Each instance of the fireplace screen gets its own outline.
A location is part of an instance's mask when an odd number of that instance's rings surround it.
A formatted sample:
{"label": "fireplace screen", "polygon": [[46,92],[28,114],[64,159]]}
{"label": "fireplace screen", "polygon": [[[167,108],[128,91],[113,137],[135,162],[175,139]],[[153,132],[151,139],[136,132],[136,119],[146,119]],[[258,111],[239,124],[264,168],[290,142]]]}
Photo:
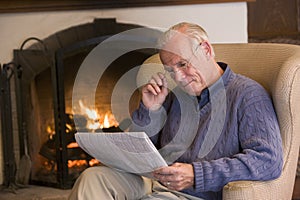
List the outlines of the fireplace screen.
{"label": "fireplace screen", "polygon": [[[42,41],[36,38],[30,38],[37,41],[33,45],[26,49],[23,47],[18,50],[14,50],[14,62],[22,68],[22,75],[16,80],[17,84],[22,86],[17,94],[20,103],[18,107],[19,134],[26,134],[28,141],[28,149],[32,162],[32,166],[30,180],[31,184],[38,184],[63,188],[70,188],[81,172],[88,167],[100,164],[99,162],[88,155],[78,146],[73,135],[79,131],[88,132],[107,131],[111,132],[125,130],[118,127],[120,123],[126,124],[124,119],[116,118],[111,108],[111,98],[113,91],[115,85],[123,74],[142,63],[146,58],[156,51],[153,49],[148,49],[132,51],[122,55],[113,61],[104,72],[98,83],[95,95],[95,106],[93,107],[87,102],[80,99],[76,100],[77,107],[76,114],[74,112],[74,99],[72,99],[72,93],[74,89],[74,83],[79,69],[82,63],[90,52],[100,43],[112,35],[102,32],[100,36],[87,38],[86,39],[70,43],[62,47],[56,48],[54,43],[50,43],[46,40]],[[106,25],[103,27],[108,28],[107,24],[111,24],[113,32],[117,32],[128,29],[138,27],[133,25],[121,25],[112,20],[97,21],[97,26]],[[137,106],[138,90],[133,93],[128,109],[131,110]],[[78,28],[76,28],[75,31],[78,36]],[[70,30],[64,32],[70,33]]]}

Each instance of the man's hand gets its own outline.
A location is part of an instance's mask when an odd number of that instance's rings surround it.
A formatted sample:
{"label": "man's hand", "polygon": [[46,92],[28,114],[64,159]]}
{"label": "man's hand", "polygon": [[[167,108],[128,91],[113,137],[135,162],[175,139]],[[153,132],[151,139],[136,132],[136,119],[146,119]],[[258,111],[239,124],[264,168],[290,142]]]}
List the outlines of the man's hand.
{"label": "man's hand", "polygon": [[155,75],[153,75],[151,79],[142,89],[142,99],[143,103],[148,109],[153,110],[158,110],[161,106],[165,100],[166,97],[168,93],[167,85],[167,81],[165,76],[164,74],[159,72]]}
{"label": "man's hand", "polygon": [[173,165],[166,167],[161,168],[156,170],[153,172],[153,176],[160,182],[168,188],[173,190],[180,191],[184,189],[192,187],[194,184],[194,172],[192,164],[180,163],[174,163]]}

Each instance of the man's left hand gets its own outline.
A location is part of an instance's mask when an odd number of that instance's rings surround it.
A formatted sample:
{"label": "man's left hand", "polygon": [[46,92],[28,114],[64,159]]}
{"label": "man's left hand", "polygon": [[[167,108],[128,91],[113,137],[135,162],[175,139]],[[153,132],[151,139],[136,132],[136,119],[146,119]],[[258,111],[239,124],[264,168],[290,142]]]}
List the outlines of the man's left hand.
{"label": "man's left hand", "polygon": [[153,172],[153,176],[160,182],[168,188],[173,190],[180,191],[187,188],[192,187],[194,184],[194,173],[193,166],[192,164],[180,163],[174,163],[173,165],[166,167],[160,168],[156,170]]}

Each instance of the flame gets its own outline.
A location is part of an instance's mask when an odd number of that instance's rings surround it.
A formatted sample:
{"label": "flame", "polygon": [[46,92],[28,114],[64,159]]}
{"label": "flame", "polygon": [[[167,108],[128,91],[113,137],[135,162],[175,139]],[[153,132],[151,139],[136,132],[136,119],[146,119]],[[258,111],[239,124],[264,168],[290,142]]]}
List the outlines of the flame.
{"label": "flame", "polygon": [[87,128],[93,131],[101,127],[101,124],[98,122],[92,122],[94,123],[90,123],[86,126],[89,126]]}
{"label": "flame", "polygon": [[[98,110],[90,108],[84,105],[82,101],[80,99],[79,103],[80,107],[80,114],[85,116],[87,120],[86,128],[92,131],[93,132],[98,129],[108,128],[114,126],[116,127],[120,125],[119,124],[115,118],[115,116],[109,111],[103,111],[99,112]],[[97,159],[92,159],[88,161],[86,160],[68,160],[68,168],[84,166],[92,166],[99,165],[100,163]],[[47,132],[50,139],[52,139],[55,134],[55,132],[54,125],[48,125],[46,128],[46,132]],[[67,145],[67,148],[79,148],[79,147],[78,143],[74,142],[72,142]],[[68,124],[66,124],[66,133],[70,133],[73,129],[72,125]],[[44,165],[51,170],[51,166],[53,166],[53,164],[45,161]]]}
{"label": "flame", "polygon": [[[87,161],[85,160],[68,160],[68,168],[77,167],[79,167],[83,165],[87,165]],[[95,159],[91,159],[88,164],[90,165],[88,166],[92,166],[99,165],[100,163],[99,161]]]}
{"label": "flame", "polygon": [[[114,126],[119,126],[119,124],[112,113],[108,111],[104,112],[98,112],[97,110],[86,107],[80,99],[79,103],[81,110],[81,114],[86,116],[87,120],[87,128],[93,132],[94,131],[98,129],[107,128]],[[99,165],[100,163],[97,159],[92,159],[88,161],[86,160],[68,160],[68,167],[70,168],[75,167],[79,167],[85,165],[92,166]],[[79,147],[78,143],[74,142],[73,142],[69,144],[68,143],[67,148],[77,148]]]}
{"label": "flame", "polygon": [[55,136],[55,132],[54,129],[50,126],[52,125],[48,125],[46,129],[47,134],[48,132],[49,139],[53,139],[54,134]]}
{"label": "flame", "polygon": [[89,166],[95,166],[100,164],[100,162],[99,161],[95,159],[91,159],[89,162]]}
{"label": "flame", "polygon": [[68,167],[71,168],[76,166],[79,167],[77,166],[87,165],[87,161],[85,160],[68,160]]}
{"label": "flame", "polygon": [[93,120],[97,120],[99,118],[98,114],[96,110],[86,108],[85,114],[86,113],[88,117],[89,118]]}
{"label": "flame", "polygon": [[103,125],[104,128],[109,128],[111,126],[109,120],[108,116],[109,115],[105,114]]}
{"label": "flame", "polygon": [[86,107],[80,99],[79,101],[79,105],[81,109],[81,113],[87,117],[88,118],[87,127],[89,129],[92,131],[94,131],[97,129],[108,128],[112,126],[119,126],[119,125],[115,118],[113,114],[107,111],[108,112],[101,112],[106,114],[99,114],[99,112],[97,110]]}
{"label": "flame", "polygon": [[67,148],[75,148],[79,147],[78,143],[77,142],[73,142],[69,144],[68,143]]}
{"label": "flame", "polygon": [[82,113],[86,114],[89,119],[96,120],[99,118],[98,114],[96,110],[87,108],[82,102],[83,101],[79,100],[79,104],[82,111]]}

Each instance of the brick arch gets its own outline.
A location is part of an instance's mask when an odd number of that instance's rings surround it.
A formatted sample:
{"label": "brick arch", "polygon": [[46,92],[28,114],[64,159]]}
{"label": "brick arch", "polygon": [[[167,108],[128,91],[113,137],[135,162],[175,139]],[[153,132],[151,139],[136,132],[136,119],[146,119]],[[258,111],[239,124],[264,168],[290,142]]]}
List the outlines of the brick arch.
{"label": "brick arch", "polygon": [[[109,36],[128,30],[135,28],[139,28],[143,26],[133,24],[117,23],[115,18],[110,18],[106,19],[96,19],[92,22],[70,27],[66,29],[57,32],[49,36],[44,39],[40,39],[36,38],[34,43],[30,44],[24,44],[30,41],[25,41],[21,46],[25,47],[21,50],[14,50],[14,61],[17,63],[22,63],[25,68],[30,68],[30,70],[24,70],[23,75],[25,79],[29,82],[38,74],[42,71],[49,67],[50,63],[52,63],[55,52],[62,48],[66,48],[77,43],[83,42],[91,39],[103,36]],[[31,56],[34,57],[29,61],[27,53],[22,50],[29,50],[36,51],[35,55]],[[35,60],[35,64],[31,64],[31,60]]]}

